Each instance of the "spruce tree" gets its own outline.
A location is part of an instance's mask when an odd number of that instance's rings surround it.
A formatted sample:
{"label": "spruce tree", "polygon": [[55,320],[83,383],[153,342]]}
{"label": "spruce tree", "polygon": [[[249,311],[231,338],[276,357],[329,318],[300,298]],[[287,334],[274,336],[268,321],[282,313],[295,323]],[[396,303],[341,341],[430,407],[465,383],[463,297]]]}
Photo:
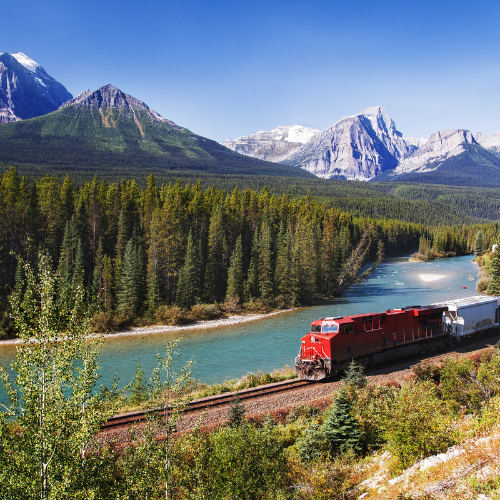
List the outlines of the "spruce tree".
{"label": "spruce tree", "polygon": [[186,308],[192,307],[196,302],[196,300],[199,296],[197,272],[196,266],[197,250],[193,240],[192,231],[189,234],[184,265],[181,269],[177,286],[176,297],[176,304],[181,307]]}
{"label": "spruce tree", "polygon": [[226,251],[226,245],[222,206],[220,203],[214,209],[210,223],[208,241],[208,248],[207,265],[205,275],[205,295],[208,301],[213,302],[221,300],[224,296],[227,284],[226,278],[227,274]]}
{"label": "spruce tree", "polygon": [[259,298],[260,296],[259,282],[260,268],[260,241],[258,229],[256,229],[254,233],[252,244],[250,264],[247,275],[247,279],[245,285],[245,297],[247,301],[253,298]]}
{"label": "spruce tree", "polygon": [[243,422],[244,416],[246,411],[244,405],[239,397],[238,393],[231,403],[230,408],[228,414],[229,426],[234,428],[240,426]]}
{"label": "spruce tree", "polygon": [[482,256],[484,253],[484,246],[483,235],[481,231],[478,231],[475,241],[474,246],[474,253],[475,257]]}
{"label": "spruce tree", "polygon": [[356,363],[353,359],[346,370],[344,377],[342,381],[344,386],[350,386],[354,388],[364,388],[367,384],[367,380],[364,374],[364,370],[362,366]]}
{"label": "spruce tree", "polygon": [[356,452],[361,450],[360,442],[362,435],[359,423],[353,415],[353,405],[347,395],[347,391],[341,388],[334,401],[333,407],[328,414],[322,427],[322,432],[331,452],[335,454],[344,452],[351,449]]}
{"label": "spruce tree", "polygon": [[130,239],[127,243],[124,256],[120,284],[120,289],[117,297],[118,305],[118,312],[131,316],[136,314],[139,304],[138,286],[139,276],[139,268],[137,255],[137,251],[132,239]]}
{"label": "spruce tree", "polygon": [[228,273],[228,286],[226,294],[226,299],[240,302],[243,298],[244,288],[243,265],[243,253],[241,241],[241,234],[237,239],[234,251],[231,257]]}
{"label": "spruce tree", "polygon": [[259,260],[260,264],[259,281],[259,289],[260,295],[264,300],[269,301],[273,296],[274,283],[272,253],[272,240],[271,229],[266,216],[264,216],[264,220],[262,223],[260,249],[260,256]]}
{"label": "spruce tree", "polygon": [[500,296],[500,246],[497,245],[494,252],[491,254],[490,273],[490,280],[487,287],[486,292],[489,295],[496,296]]}

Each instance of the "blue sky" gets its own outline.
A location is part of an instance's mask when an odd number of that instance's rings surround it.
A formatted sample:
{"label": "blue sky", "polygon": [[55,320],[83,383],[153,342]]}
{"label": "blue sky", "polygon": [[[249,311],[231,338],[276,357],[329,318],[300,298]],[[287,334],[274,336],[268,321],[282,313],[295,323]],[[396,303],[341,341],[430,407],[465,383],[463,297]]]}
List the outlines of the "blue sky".
{"label": "blue sky", "polygon": [[450,128],[465,128],[490,135],[500,131],[500,1],[419,1],[391,0],[309,1],[167,0],[119,1],[17,0],[3,3],[0,52],[23,52],[39,63],[74,95],[109,83],[145,102],[163,116],[199,134],[219,141],[274,128],[279,125],[301,124],[323,130],[347,114],[354,114],[370,106],[382,105],[404,135],[427,138],[434,131]]}

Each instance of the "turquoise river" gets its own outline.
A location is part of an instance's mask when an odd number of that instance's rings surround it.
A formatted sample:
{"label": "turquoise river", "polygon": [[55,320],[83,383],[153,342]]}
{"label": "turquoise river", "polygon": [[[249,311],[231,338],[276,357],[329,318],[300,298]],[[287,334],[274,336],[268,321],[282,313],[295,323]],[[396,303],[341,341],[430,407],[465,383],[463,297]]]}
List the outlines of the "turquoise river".
{"label": "turquoise river", "polygon": [[[406,258],[389,259],[382,263],[365,283],[353,287],[344,295],[328,304],[300,309],[237,325],[201,330],[185,330],[181,333],[157,333],[145,335],[106,337],[100,356],[101,376],[99,383],[109,386],[116,373],[122,383],[129,381],[139,361],[148,375],[156,364],[156,353],[161,351],[165,342],[181,336],[179,366],[190,359],[195,360],[194,371],[200,382],[210,384],[241,377],[249,372],[265,372],[288,365],[292,366],[299,349],[301,337],[308,331],[311,322],[317,318],[379,311],[411,305],[423,305],[444,300],[477,295],[475,287],[478,269],[472,261],[472,255],[455,258],[443,259],[425,263],[411,262]],[[0,363],[5,366],[11,363],[15,355],[15,344],[0,344]],[[0,386],[0,401],[5,401],[6,393]]]}

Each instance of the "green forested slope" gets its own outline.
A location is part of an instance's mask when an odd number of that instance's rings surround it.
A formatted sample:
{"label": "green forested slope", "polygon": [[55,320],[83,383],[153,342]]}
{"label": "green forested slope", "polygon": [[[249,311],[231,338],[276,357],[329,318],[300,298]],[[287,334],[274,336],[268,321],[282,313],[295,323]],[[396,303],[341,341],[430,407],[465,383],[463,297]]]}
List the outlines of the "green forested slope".
{"label": "green forested slope", "polygon": [[314,177],[301,169],[263,161],[238,154],[213,141],[176,126],[167,121],[155,122],[148,118],[145,111],[136,111],[134,115],[125,116],[119,109],[106,110],[87,109],[72,105],[44,116],[24,121],[0,125],[0,166],[17,166],[27,175],[53,174],[64,175],[68,173],[88,179],[97,174],[110,180],[117,180],[124,177],[146,177],[151,173],[190,171],[204,173]]}

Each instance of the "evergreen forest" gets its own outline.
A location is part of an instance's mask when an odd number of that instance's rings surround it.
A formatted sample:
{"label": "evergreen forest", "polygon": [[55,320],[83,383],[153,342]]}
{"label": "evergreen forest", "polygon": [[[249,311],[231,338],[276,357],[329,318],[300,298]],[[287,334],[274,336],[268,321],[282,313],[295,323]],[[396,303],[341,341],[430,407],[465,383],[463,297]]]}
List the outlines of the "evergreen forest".
{"label": "evergreen forest", "polygon": [[3,307],[2,333],[9,335],[8,296],[23,276],[17,264],[19,256],[35,266],[39,250],[46,250],[53,269],[59,271],[64,295],[80,283],[84,286],[87,301],[95,306],[95,316],[105,322],[103,329],[112,329],[112,319],[125,326],[139,319],[164,322],[171,321],[172,307],[175,314],[202,304],[223,304],[227,311],[238,312],[243,307],[287,307],[312,303],[323,298],[338,295],[361,275],[361,265],[377,261],[377,255],[397,256],[415,252],[423,238],[441,255],[471,254],[477,232],[481,229],[485,247],[489,248],[498,239],[499,223],[475,225],[419,224],[398,220],[355,215],[338,207],[335,198],[276,194],[266,187],[259,190],[234,188],[226,190],[212,186],[204,188],[200,182],[182,184],[180,180],[160,186],[151,174],[142,189],[133,179],[112,183],[96,178],[75,188],[69,176],[62,181],[54,176],[45,176],[31,184],[12,167],[4,173],[0,185],[0,227],[2,246],[0,250],[0,286]]}

